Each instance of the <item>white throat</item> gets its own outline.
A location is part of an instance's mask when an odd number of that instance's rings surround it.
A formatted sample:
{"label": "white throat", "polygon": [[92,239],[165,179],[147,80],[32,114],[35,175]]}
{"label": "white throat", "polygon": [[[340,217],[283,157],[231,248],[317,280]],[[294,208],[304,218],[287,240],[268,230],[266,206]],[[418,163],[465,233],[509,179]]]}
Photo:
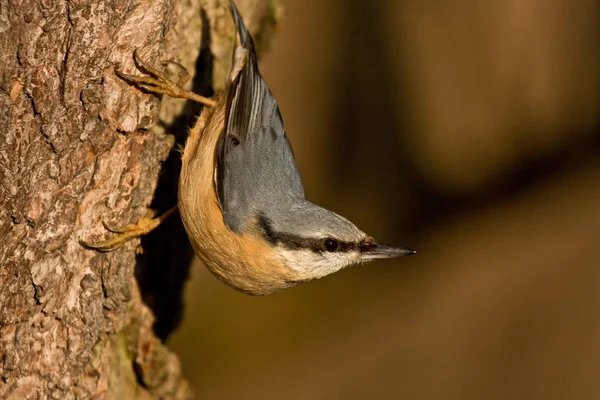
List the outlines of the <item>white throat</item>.
{"label": "white throat", "polygon": [[317,252],[308,249],[292,250],[279,246],[278,251],[288,267],[301,275],[306,276],[306,278],[315,279],[329,275],[351,265],[363,262],[358,251],[344,252]]}

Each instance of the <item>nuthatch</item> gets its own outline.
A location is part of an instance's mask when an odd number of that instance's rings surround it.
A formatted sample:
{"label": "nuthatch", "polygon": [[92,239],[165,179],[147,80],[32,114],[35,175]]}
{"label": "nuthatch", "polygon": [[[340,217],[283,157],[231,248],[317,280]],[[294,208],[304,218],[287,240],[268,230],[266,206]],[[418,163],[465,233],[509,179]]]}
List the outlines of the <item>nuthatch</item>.
{"label": "nuthatch", "polygon": [[[378,243],[345,218],[306,200],[300,177],[276,101],[260,74],[254,44],[235,5],[231,1],[231,9],[237,30],[239,44],[235,50],[232,70],[227,89],[210,100],[186,91],[166,79],[156,70],[146,65],[136,56],[137,63],[153,77],[136,77],[117,72],[120,76],[150,91],[196,100],[206,104],[197,123],[190,131],[184,150],[178,197],[178,205],[183,223],[196,254],[214,275],[235,289],[252,295],[264,295],[331,274],[345,267],[380,258],[389,258],[413,254],[414,250],[403,247]],[[127,228],[121,236],[89,247],[105,251],[112,250],[131,238],[148,232],[158,225],[163,217]]]}

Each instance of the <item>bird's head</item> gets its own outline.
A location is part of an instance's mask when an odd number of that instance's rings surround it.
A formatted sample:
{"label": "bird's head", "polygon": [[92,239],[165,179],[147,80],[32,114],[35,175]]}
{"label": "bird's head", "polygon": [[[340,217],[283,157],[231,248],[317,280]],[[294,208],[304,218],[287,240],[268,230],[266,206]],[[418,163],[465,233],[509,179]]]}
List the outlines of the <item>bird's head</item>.
{"label": "bird's head", "polygon": [[288,268],[298,275],[300,280],[317,279],[338,271],[348,266],[355,265],[377,259],[392,258],[414,254],[415,250],[405,247],[379,243],[356,227],[352,222],[333,212],[302,199],[279,212],[271,209],[268,213],[261,213],[258,218],[259,233],[274,249]]}

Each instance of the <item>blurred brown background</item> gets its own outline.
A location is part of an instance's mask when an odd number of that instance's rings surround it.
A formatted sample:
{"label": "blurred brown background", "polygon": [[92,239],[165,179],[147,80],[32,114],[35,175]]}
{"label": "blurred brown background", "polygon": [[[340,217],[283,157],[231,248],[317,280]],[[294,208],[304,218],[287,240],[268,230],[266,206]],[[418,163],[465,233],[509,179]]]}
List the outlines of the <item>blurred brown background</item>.
{"label": "blurred brown background", "polygon": [[410,258],[361,266],[269,297],[251,297],[235,292],[217,281],[200,264],[193,266],[183,323],[168,343],[180,355],[183,366],[200,399],[600,399],[600,138],[600,2],[588,0],[420,1],[286,0],[284,19],[262,70],[279,102],[309,198],[344,215],[377,238],[414,247],[420,253]]}

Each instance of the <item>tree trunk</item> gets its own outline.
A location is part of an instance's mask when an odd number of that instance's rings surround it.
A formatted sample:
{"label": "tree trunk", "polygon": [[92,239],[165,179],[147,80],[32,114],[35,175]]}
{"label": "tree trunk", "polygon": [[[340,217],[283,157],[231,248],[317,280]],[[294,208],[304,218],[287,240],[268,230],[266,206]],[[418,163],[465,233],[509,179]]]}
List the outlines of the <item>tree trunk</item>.
{"label": "tree trunk", "polygon": [[[192,253],[178,216],[141,243],[136,239],[112,253],[100,253],[82,248],[80,240],[100,240],[110,235],[101,222],[120,227],[144,217],[151,207],[163,211],[175,204],[179,157],[173,145],[185,142],[186,127],[192,124],[200,108],[182,100],[164,99],[159,120],[159,99],[127,84],[115,75],[114,67],[139,76],[131,55],[137,47],[142,58],[156,66],[164,59],[181,62],[194,77],[192,90],[205,94],[222,87],[229,70],[234,33],[227,0],[122,0],[106,1],[0,0],[0,239],[0,399],[77,399],[190,398],[192,394],[182,376],[177,357],[168,351],[161,341],[175,328],[181,314],[181,293]],[[280,13],[273,0],[239,0],[240,11],[263,48]]]}

